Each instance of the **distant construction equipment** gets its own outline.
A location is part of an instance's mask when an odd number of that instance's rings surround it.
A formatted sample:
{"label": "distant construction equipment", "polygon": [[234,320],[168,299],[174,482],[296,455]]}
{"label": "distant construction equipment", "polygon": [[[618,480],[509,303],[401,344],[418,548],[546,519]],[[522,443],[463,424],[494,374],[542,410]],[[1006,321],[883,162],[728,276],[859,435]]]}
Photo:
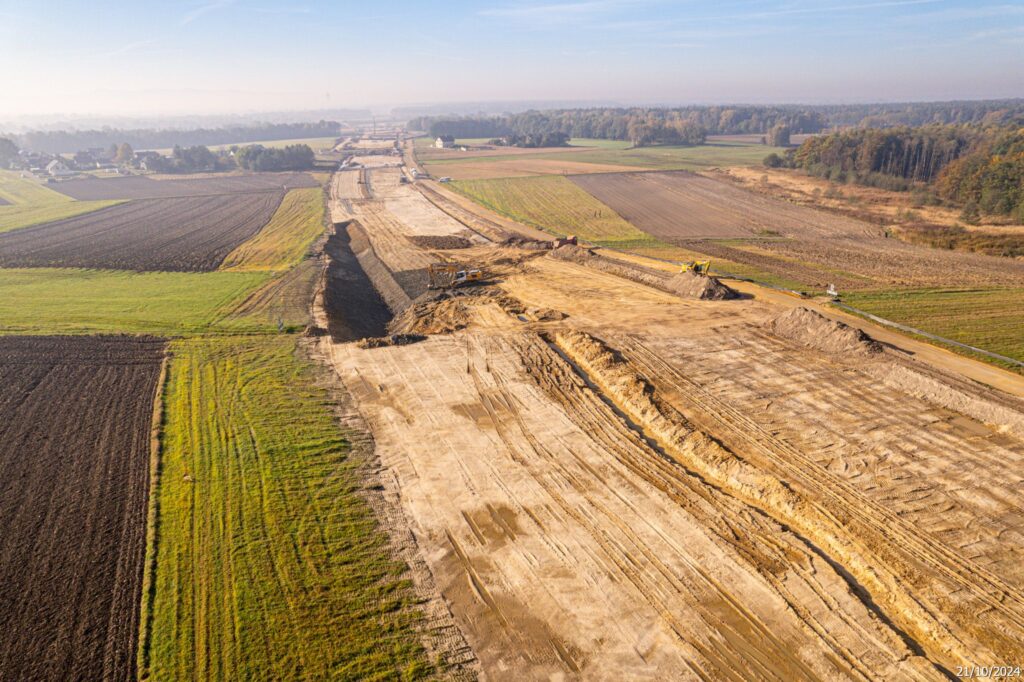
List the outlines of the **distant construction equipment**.
{"label": "distant construction equipment", "polygon": [[480,269],[463,268],[456,264],[448,263],[437,263],[428,265],[427,269],[429,280],[428,289],[442,289],[453,288],[469,282],[481,281],[484,275]]}
{"label": "distant construction equipment", "polygon": [[707,260],[701,261],[696,260],[682,263],[680,272],[683,273],[690,271],[695,272],[693,273],[706,276],[709,274],[711,261]]}

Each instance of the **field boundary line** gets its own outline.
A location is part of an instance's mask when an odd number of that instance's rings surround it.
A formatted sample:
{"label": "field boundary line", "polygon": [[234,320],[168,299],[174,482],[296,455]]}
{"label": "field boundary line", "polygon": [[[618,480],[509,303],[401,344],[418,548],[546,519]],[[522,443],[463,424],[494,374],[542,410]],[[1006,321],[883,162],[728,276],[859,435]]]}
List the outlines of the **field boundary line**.
{"label": "field boundary line", "polygon": [[150,467],[146,527],[146,541],[139,613],[136,659],[136,671],[139,681],[148,679],[151,624],[153,613],[153,598],[155,591],[155,578],[157,566],[157,522],[159,518],[159,506],[158,489],[161,471],[162,442],[165,412],[164,392],[167,384],[171,354],[169,347],[165,347],[165,352],[155,389],[151,423]]}

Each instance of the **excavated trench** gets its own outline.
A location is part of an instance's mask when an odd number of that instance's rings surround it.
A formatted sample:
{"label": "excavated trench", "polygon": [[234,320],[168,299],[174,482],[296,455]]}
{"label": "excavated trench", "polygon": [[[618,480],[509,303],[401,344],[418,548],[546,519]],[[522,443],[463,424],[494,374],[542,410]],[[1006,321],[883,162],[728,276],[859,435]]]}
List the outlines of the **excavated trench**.
{"label": "excavated trench", "polygon": [[353,238],[359,239],[359,226],[350,222],[335,224],[335,233],[328,238],[324,249],[329,258],[324,289],[324,308],[328,318],[328,330],[334,342],[349,342],[367,338],[384,336],[387,332],[387,326],[393,316],[392,312],[362,265],[353,248]]}

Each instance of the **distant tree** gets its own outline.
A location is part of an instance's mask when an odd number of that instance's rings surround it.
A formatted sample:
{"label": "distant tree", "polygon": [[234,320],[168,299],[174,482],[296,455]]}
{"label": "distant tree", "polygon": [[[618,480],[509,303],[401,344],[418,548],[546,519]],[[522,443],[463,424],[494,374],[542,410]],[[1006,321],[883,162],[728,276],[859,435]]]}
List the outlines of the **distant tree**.
{"label": "distant tree", "polygon": [[0,138],[0,166],[6,167],[13,161],[17,160],[18,156],[18,146],[11,140],[7,138]]}
{"label": "distant tree", "polygon": [[130,163],[134,158],[134,151],[130,144],[126,142],[116,146],[116,150],[113,155],[115,163],[124,164]]}
{"label": "distant tree", "polygon": [[970,225],[976,225],[980,220],[980,211],[977,203],[971,198],[964,206],[960,216],[961,220]]}
{"label": "distant tree", "polygon": [[315,158],[313,150],[307,145],[298,144],[276,149],[267,148],[260,145],[249,145],[239,148],[235,154],[235,161],[240,168],[256,171],[271,171],[304,170],[312,168]]}
{"label": "distant tree", "polygon": [[790,145],[790,128],[782,122],[772,127],[768,132],[766,136],[766,141],[769,146],[786,147]]}
{"label": "distant tree", "polygon": [[776,168],[781,167],[784,163],[784,159],[776,153],[774,152],[766,156],[762,162],[764,166],[771,168]]}

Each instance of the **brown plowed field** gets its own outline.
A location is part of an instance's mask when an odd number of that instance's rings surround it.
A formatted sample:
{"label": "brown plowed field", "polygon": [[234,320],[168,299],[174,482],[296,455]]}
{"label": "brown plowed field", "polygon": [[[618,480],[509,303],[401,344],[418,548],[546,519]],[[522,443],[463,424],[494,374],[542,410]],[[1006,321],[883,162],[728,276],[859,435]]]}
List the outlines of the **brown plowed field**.
{"label": "brown plowed field", "polygon": [[262,173],[237,175],[214,175],[190,178],[156,180],[146,176],[134,176],[110,178],[93,178],[70,180],[49,186],[54,190],[78,200],[121,200],[213,195],[258,192],[314,187],[319,185],[313,177],[305,173]]}
{"label": "brown plowed field", "polygon": [[232,250],[254,234],[269,221],[284,195],[281,191],[260,193],[138,200],[68,219],[10,232],[0,235],[0,267],[68,267],[174,271],[214,271]]}
{"label": "brown plowed field", "polygon": [[572,181],[610,207],[638,228],[656,237],[669,240],[688,238],[692,239],[739,238],[770,234],[807,238],[879,234],[879,229],[866,223],[778,201],[736,188],[730,185],[685,171],[670,172],[612,173],[572,176]]}
{"label": "brown plowed field", "polygon": [[145,536],[153,401],[163,356],[163,341],[151,338],[81,337],[3,337],[0,346],[0,488],[0,680],[134,680]]}

